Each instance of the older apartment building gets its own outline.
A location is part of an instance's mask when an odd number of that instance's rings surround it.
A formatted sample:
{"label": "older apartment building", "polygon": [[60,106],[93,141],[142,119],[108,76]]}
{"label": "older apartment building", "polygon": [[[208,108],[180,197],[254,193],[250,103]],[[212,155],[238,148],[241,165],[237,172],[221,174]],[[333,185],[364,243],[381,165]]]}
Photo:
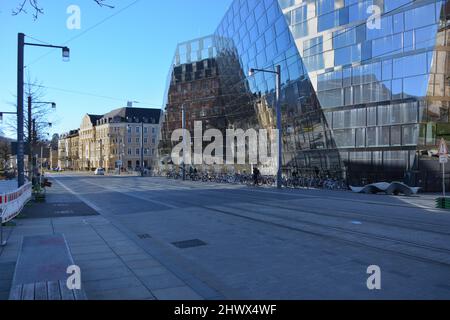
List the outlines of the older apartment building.
{"label": "older apartment building", "polygon": [[73,130],[69,132],[61,135],[58,142],[58,156],[57,167],[68,170],[77,170],[80,168],[79,145],[79,130]]}
{"label": "older apartment building", "polygon": [[[83,117],[77,137],[78,145],[77,149],[78,155],[77,161],[71,162],[70,169],[79,170],[92,170],[96,168],[101,167],[111,170],[118,168],[122,168],[132,170],[136,170],[142,167],[147,168],[152,168],[156,160],[157,149],[160,133],[160,127],[161,109],[134,108],[128,107],[114,110],[104,115],[94,115],[88,114]],[[64,135],[60,142],[60,146],[63,147],[73,144],[67,142],[67,137]],[[66,152],[60,152],[61,156],[64,156]]]}

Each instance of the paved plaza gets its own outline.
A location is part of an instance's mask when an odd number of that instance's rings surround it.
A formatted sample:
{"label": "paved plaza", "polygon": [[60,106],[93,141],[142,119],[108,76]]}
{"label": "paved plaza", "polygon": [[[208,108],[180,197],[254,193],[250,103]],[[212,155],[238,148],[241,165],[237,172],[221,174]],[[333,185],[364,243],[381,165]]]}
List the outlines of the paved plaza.
{"label": "paved plaza", "polygon": [[[0,299],[7,299],[21,238],[30,235],[63,233],[66,237],[75,262],[81,268],[83,285],[89,299],[450,299],[450,212],[434,209],[435,194],[416,197],[394,197],[382,195],[362,195],[339,191],[276,189],[152,178],[61,174],[52,177],[53,186],[49,191],[47,203],[39,208],[27,207],[21,219],[15,220],[16,226],[5,228],[9,244],[0,251]],[[381,268],[381,290],[367,290],[367,268],[374,264]]]}

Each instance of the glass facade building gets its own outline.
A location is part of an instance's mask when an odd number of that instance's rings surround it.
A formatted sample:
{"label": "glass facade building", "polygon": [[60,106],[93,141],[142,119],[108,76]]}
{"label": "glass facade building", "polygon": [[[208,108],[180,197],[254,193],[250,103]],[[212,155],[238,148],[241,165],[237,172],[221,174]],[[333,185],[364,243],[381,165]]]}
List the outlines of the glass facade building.
{"label": "glass facade building", "polygon": [[[441,138],[450,139],[449,105],[450,101],[450,1],[427,0],[235,0],[211,38],[208,57],[215,66],[215,72],[204,77],[214,79],[213,103],[203,106],[210,111],[201,113],[218,129],[235,128],[274,128],[274,112],[275,80],[273,74],[259,73],[252,77],[246,75],[250,68],[274,69],[277,64],[281,66],[282,81],[281,94],[283,137],[283,172],[287,175],[294,171],[307,175],[326,175],[346,179],[349,184],[355,185],[378,181],[404,181],[431,191],[439,190],[440,169],[437,154],[437,146]],[[170,73],[166,98],[171,96],[179,68],[203,57],[193,53],[192,48],[181,52],[178,47]],[[189,110],[191,122],[203,117],[191,111],[190,103],[200,103],[205,97],[191,86]],[[177,113],[171,104],[167,103],[166,120]],[[174,105],[187,102],[179,101]]]}

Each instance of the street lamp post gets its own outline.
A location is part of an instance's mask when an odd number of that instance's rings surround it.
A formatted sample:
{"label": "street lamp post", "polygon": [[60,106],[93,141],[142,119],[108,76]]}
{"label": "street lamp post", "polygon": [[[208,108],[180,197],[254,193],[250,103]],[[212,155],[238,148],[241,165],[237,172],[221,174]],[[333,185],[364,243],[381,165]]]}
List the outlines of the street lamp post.
{"label": "street lamp post", "polygon": [[256,72],[260,72],[271,73],[276,75],[276,115],[277,119],[278,141],[278,156],[277,163],[278,161],[277,175],[277,188],[281,189],[282,187],[282,130],[281,107],[280,99],[281,81],[281,67],[282,66],[278,65],[275,67],[275,71],[271,70],[263,69],[257,69],[251,68],[249,71],[249,76],[253,76]]}
{"label": "street lamp post", "polygon": [[144,177],[144,121],[142,121],[141,124],[141,153],[140,151],[141,159],[141,177]]}
{"label": "street lamp post", "polygon": [[25,41],[25,33],[18,33],[18,52],[17,59],[18,57],[17,70],[17,156],[18,178],[18,184],[19,188],[24,185],[25,181],[24,166],[24,99],[23,101],[24,93],[24,51],[25,45],[31,46],[53,48],[57,48],[62,49],[62,53],[63,61],[69,61],[70,55],[70,51],[68,47],[62,46],[56,46],[43,44],[27,43]]}
{"label": "street lamp post", "polygon": [[126,130],[124,130],[124,133],[122,138],[121,136],[122,141],[121,142],[121,151],[120,158],[119,175],[121,175],[121,172],[123,168],[123,164],[125,155],[125,144],[126,134]]}
{"label": "street lamp post", "polygon": [[[28,168],[31,171],[30,176],[30,180],[31,182],[34,175],[35,164],[37,167],[37,161],[38,157],[37,153],[36,156],[32,155],[33,150],[35,145],[38,140],[37,134],[36,123],[36,119],[32,119],[31,122],[31,135],[29,139],[29,144],[34,147],[30,148],[30,153],[29,157],[31,158],[32,166]],[[50,128],[53,124],[49,122],[50,123],[46,123]],[[50,133],[46,133],[47,136]]]}
{"label": "street lamp post", "polygon": [[[32,124],[32,105],[33,101],[31,96],[28,96],[28,149],[28,155],[29,153],[28,161],[29,179],[32,180],[33,170],[32,151],[33,153],[33,141],[32,137],[33,133]],[[57,108],[56,107],[56,103],[54,102],[35,102],[33,103],[40,104],[51,104],[53,109]]]}
{"label": "street lamp post", "polygon": [[183,102],[182,109],[182,119],[183,139],[183,156],[182,177],[184,182],[186,179],[186,156],[185,158],[186,152],[186,147],[187,149],[186,142],[186,110],[185,105]]}

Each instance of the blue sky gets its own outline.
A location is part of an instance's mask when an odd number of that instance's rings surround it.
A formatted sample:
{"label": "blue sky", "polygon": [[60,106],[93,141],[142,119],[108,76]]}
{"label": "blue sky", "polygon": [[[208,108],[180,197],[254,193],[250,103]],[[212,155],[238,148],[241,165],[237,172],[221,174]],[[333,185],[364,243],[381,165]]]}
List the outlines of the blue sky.
{"label": "blue sky", "polygon": [[[83,115],[87,113],[102,114],[112,109],[125,106],[128,99],[142,102],[135,107],[161,107],[169,69],[177,43],[213,33],[233,0],[172,0],[168,1],[156,0],[109,0],[108,3],[114,5],[114,9],[98,7],[93,0],[38,0],[46,12],[34,22],[31,12],[17,16],[10,15],[19,0],[0,1],[0,111],[15,111],[9,104],[15,100],[16,89],[17,47],[17,33],[22,32],[31,37],[56,45],[64,44],[71,39],[78,37],[66,44],[71,48],[71,60],[68,64],[61,61],[61,50],[43,48],[25,47],[25,64],[31,77],[47,85],[45,100],[57,102],[57,109],[51,116],[50,122],[56,123],[49,133],[60,133],[79,127]],[[66,12],[68,7],[73,4],[78,5],[81,10],[81,30],[69,30],[66,26],[66,22],[70,15]],[[87,30],[113,14],[117,14],[98,26]],[[7,121],[5,116],[1,128],[7,133]],[[118,14],[118,12],[136,1],[136,3]],[[25,40],[29,42],[37,42],[31,39]]]}

